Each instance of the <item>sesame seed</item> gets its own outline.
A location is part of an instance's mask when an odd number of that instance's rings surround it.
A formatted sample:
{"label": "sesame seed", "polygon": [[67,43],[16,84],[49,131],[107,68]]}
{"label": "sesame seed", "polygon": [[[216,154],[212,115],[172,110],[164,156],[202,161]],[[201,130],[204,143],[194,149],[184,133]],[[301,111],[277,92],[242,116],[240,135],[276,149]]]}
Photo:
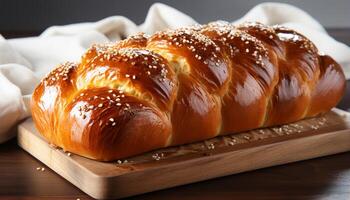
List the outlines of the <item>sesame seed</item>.
{"label": "sesame seed", "polygon": [[114,118],[109,118],[109,121],[114,122]]}
{"label": "sesame seed", "polygon": [[101,103],[99,104],[98,105],[99,108],[103,107],[103,104]]}

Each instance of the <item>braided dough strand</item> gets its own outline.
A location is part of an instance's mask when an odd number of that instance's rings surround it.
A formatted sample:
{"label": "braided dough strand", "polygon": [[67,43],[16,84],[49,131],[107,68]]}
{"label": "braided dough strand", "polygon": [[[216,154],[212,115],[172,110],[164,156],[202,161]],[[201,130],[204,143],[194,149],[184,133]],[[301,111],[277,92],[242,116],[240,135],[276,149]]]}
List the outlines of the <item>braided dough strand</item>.
{"label": "braided dough strand", "polygon": [[304,36],[292,30],[278,26],[267,26],[257,23],[245,23],[235,27],[230,23],[219,21],[203,25],[199,25],[173,30],[160,31],[149,37],[143,34],[139,34],[116,43],[93,45],[82,57],[80,63],[65,63],[60,65],[47,75],[34,91],[32,105],[33,119],[40,133],[51,143],[71,152],[93,159],[107,161],[123,158],[164,147],[188,143],[262,127],[286,124],[327,112],[339,102],[345,90],[345,78],[341,68],[330,56],[320,54],[314,44]]}

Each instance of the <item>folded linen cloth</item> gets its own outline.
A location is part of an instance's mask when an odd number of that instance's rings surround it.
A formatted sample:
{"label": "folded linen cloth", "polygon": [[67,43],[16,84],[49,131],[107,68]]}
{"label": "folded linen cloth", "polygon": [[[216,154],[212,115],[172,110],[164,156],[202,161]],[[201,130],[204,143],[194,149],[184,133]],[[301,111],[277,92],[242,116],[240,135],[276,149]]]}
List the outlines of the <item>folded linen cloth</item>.
{"label": "folded linen cloth", "polygon": [[[156,31],[168,28],[176,28],[191,25],[197,23],[194,19],[179,11],[164,4],[156,3],[150,7],[144,23],[140,25],[137,25],[127,18],[120,16],[114,16],[106,18],[96,22],[83,23],[60,26],[53,26],[45,30],[40,36],[27,38],[13,39],[5,40],[0,34],[0,143],[14,137],[16,133],[9,133],[8,130],[17,124],[20,120],[30,116],[30,110],[29,103],[32,91],[43,76],[49,72],[56,65],[65,61],[77,61],[85,50],[94,43],[100,43],[119,40],[123,38],[141,31],[150,34]],[[348,79],[350,78],[350,48],[346,45],[338,42],[328,35],[322,25],[305,12],[298,8],[287,4],[275,3],[262,3],[251,9],[244,17],[232,23],[240,23],[246,21],[257,21],[269,25],[278,24],[295,29],[309,38],[316,44],[320,51],[330,55],[342,65]]]}

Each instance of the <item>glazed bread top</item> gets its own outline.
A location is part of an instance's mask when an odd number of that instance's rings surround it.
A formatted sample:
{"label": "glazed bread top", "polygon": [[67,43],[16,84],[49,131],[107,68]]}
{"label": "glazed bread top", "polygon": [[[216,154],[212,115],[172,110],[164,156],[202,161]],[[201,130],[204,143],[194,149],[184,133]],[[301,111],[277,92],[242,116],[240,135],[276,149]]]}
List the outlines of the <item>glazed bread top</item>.
{"label": "glazed bread top", "polygon": [[83,56],[79,63],[66,62],[50,72],[35,89],[32,100],[32,113],[35,124],[41,134],[51,143],[71,152],[94,159],[108,161],[131,156],[159,148],[208,139],[218,135],[229,134],[261,127],[281,125],[327,112],[339,102],[345,90],[345,78],[341,67],[329,56],[320,54],[314,44],[302,35],[292,30],[279,26],[266,26],[259,23],[245,23],[236,27],[226,22],[221,21],[203,25],[199,25],[173,30],[160,31],[151,36],[139,34],[115,43],[93,45]]}

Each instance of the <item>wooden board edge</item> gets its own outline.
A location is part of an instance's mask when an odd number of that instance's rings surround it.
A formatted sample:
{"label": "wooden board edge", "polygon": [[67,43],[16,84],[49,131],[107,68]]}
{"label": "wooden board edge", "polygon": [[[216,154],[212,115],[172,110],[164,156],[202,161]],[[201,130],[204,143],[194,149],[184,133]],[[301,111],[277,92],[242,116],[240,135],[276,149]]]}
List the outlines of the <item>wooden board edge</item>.
{"label": "wooden board edge", "polygon": [[[97,175],[88,170],[74,161],[68,156],[61,156],[62,152],[49,147],[45,141],[40,138],[27,133],[26,128],[22,125],[18,125],[18,132],[17,141],[19,146],[38,160],[74,185],[81,190],[87,194],[97,199],[103,198],[100,194],[100,188],[106,188],[106,182],[104,178]],[[44,149],[33,148],[30,147],[34,145],[37,146],[47,146],[47,149],[43,150],[48,151],[50,156],[44,156],[46,155],[40,152]],[[85,173],[89,176],[84,176],[83,173]],[[69,170],[65,170],[69,165]],[[26,141],[31,141],[30,143]]]}
{"label": "wooden board edge", "polygon": [[[122,198],[140,194],[187,184],[235,174],[295,162],[331,155],[348,151],[350,151],[350,130],[344,130],[335,132],[295,139],[257,147],[238,151],[221,154],[206,159],[196,159],[173,165],[142,172],[137,172],[130,174],[123,174],[117,177],[110,177],[107,184],[108,188],[106,194],[99,197],[106,198]],[[144,173],[148,173],[148,176],[152,177],[154,184],[147,183],[145,187],[129,180],[141,180]],[[249,164],[245,165],[246,162],[239,163],[239,166],[231,164],[233,160],[237,161],[242,156],[249,154]],[[167,167],[171,169],[169,180],[165,181],[161,176],[162,173],[166,173],[168,171]],[[280,154],[276,157],[272,156],[276,152],[282,149],[289,149],[286,153]],[[200,174],[197,177],[192,171],[205,171],[207,174]],[[264,162],[257,163],[258,157],[270,158],[262,160]],[[308,144],[318,144],[309,146],[299,144],[301,143],[305,144],[305,138]],[[218,169],[223,166],[225,166],[223,170],[219,170],[209,171],[212,169]],[[335,146],[329,143],[329,141],[337,141]],[[320,146],[324,147],[321,151],[316,148]],[[298,154],[301,152],[309,152],[306,154]],[[132,189],[137,185],[137,191]],[[202,165],[207,162],[212,164]],[[298,144],[301,148],[290,148],[297,147]],[[146,187],[151,184],[153,187]],[[156,190],[153,186],[157,185]],[[186,180],[183,179],[185,176]]]}
{"label": "wooden board edge", "polygon": [[[155,190],[164,189],[180,185],[197,182],[204,180],[249,171],[298,161],[344,152],[350,150],[350,134],[349,130],[339,131],[290,140],[272,144],[260,146],[233,152],[229,152],[199,159],[191,160],[141,172],[130,173],[115,177],[100,177],[84,168],[77,163],[72,161],[70,157],[66,156],[62,157],[61,152],[48,147],[51,155],[51,160],[47,159],[38,149],[34,151],[32,150],[36,148],[28,148],[32,145],[36,145],[38,142],[45,143],[40,145],[47,145],[44,141],[37,137],[26,134],[23,127],[19,127],[18,142],[20,146],[49,167],[86,193],[91,196],[98,199],[113,198],[120,198],[143,193],[150,192]],[[223,165],[226,165],[225,170],[219,170],[203,175],[193,176],[193,167],[202,166],[203,161],[211,163],[212,168],[218,168]],[[138,176],[141,176],[145,173],[151,173],[156,183],[153,184],[154,187],[134,187],[129,184],[138,184],[133,182],[129,180],[139,180]],[[303,142],[303,145],[299,145],[300,149],[296,148],[290,148],[289,152],[284,155],[280,155],[274,160],[268,159],[258,165],[254,164],[254,159],[258,160],[257,155],[269,158],[275,158],[269,154],[272,154],[281,148],[284,149]],[[183,177],[188,177],[187,180],[178,180],[177,177],[168,177],[168,182],[164,184],[164,182],[157,182],[157,176],[152,174],[166,172],[170,167],[175,175],[179,170],[183,175]],[[250,156],[252,165],[239,167],[226,164],[232,162],[232,158],[247,154],[251,154],[254,156]],[[309,151],[317,148],[304,145],[307,139],[307,144],[315,142],[319,145],[324,143],[323,151]],[[327,146],[327,141],[337,141],[336,148]],[[303,156],[291,157],[292,154],[296,155],[298,151],[312,152],[308,154],[299,154]],[[71,170],[67,172],[63,170],[69,161]],[[206,164],[203,168],[197,170],[211,171]],[[88,176],[82,176],[82,169]],[[23,141],[32,141],[32,144],[29,144]],[[129,188],[136,188],[137,191],[131,190]],[[192,169],[188,171],[185,169]],[[71,166],[73,163],[73,169]]]}

